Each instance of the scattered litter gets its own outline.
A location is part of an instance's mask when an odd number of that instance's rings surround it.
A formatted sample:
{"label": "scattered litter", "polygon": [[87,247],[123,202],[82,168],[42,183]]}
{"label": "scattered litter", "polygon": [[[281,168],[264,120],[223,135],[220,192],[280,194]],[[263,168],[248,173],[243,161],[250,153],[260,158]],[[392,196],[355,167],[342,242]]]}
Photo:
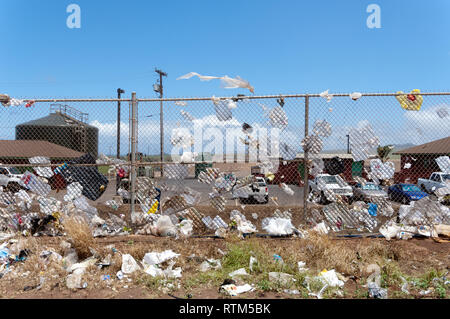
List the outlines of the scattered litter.
{"label": "scattered litter", "polygon": [[255,257],[251,256],[250,259],[249,263],[249,267],[250,271],[253,271],[253,265],[257,263],[257,259]]}
{"label": "scattered litter", "polygon": [[222,285],[220,288],[220,292],[222,292],[227,294],[230,296],[236,296],[243,293],[254,290],[254,288],[248,284],[237,286],[234,284],[231,284],[227,285]]}
{"label": "scattered litter", "polygon": [[320,97],[324,98],[328,101],[326,102],[330,102],[332,100],[333,96],[333,95],[329,93],[329,90],[325,90],[327,91],[324,91],[320,93]]}
{"label": "scattered litter", "polygon": [[350,98],[355,101],[362,97],[362,94],[358,92],[354,92],[350,94]]}
{"label": "scattered litter", "polygon": [[383,288],[381,288],[374,282],[369,282],[368,285],[369,296],[370,298],[381,299],[386,299],[388,298],[387,289]]}
{"label": "scattered litter", "polygon": [[294,276],[286,273],[276,272],[269,272],[268,277],[269,275],[269,280],[270,282],[274,282],[283,286],[288,286],[293,284],[296,280],[295,278],[294,280]]}
{"label": "scattered litter", "polygon": [[241,268],[239,269],[234,271],[230,273],[229,274],[230,277],[234,279],[234,277],[241,276],[247,276],[249,275],[246,270],[245,268]]}

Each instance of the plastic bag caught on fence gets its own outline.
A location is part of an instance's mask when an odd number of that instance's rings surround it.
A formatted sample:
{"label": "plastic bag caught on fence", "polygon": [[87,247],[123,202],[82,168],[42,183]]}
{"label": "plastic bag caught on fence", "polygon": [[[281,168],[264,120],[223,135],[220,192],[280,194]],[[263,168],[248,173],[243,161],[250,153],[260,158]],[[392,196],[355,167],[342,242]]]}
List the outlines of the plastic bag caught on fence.
{"label": "plastic bag caught on fence", "polygon": [[323,121],[317,120],[314,124],[313,128],[313,132],[316,136],[323,137],[327,137],[331,136],[332,132],[331,124],[328,122],[324,120]]}
{"label": "plastic bag caught on fence", "polygon": [[269,121],[270,125],[281,130],[284,130],[288,125],[288,118],[285,111],[279,106],[277,106],[269,111],[269,112],[264,115],[269,118]]}
{"label": "plastic bag caught on fence", "polygon": [[395,166],[393,162],[387,162],[383,163],[380,159],[374,159],[370,161],[370,165],[372,173],[372,176],[376,176],[378,179],[385,180],[393,178],[395,171]]}
{"label": "plastic bag caught on fence", "polygon": [[[54,174],[51,168],[52,167],[33,167],[37,174],[38,175],[47,178],[51,178]],[[36,156],[36,157],[29,158],[29,162],[32,164],[46,164],[50,165],[51,163],[49,158],[40,156]]]}
{"label": "plastic bag caught on fence", "polygon": [[227,121],[232,119],[232,113],[229,107],[228,108],[228,104],[226,101],[222,100],[216,101],[218,100],[213,100],[213,102],[217,118],[220,121]]}
{"label": "plastic bag caught on fence", "polygon": [[81,196],[82,196],[82,192],[83,188],[80,183],[76,182],[72,183],[67,186],[67,193],[64,197],[64,201],[66,201],[68,202],[73,200]]}
{"label": "plastic bag caught on fence", "polygon": [[50,185],[46,183],[44,183],[39,179],[35,175],[28,171],[26,171],[22,176],[20,181],[18,182],[21,186],[25,187],[37,195],[46,196],[50,193],[51,189]]}
{"label": "plastic bag caught on fence", "polygon": [[196,119],[189,113],[183,110],[180,110],[180,114],[187,120],[192,122],[193,121]]}
{"label": "plastic bag caught on fence", "polygon": [[442,156],[435,159],[435,160],[439,167],[442,172],[448,174],[450,173],[450,160],[449,156]]}
{"label": "plastic bag caught on fence", "polygon": [[304,151],[309,153],[316,154],[320,153],[323,147],[323,142],[320,137],[319,137],[315,135],[310,135],[306,137],[301,141],[301,145]]}
{"label": "plastic bag caught on fence", "polygon": [[359,128],[352,128],[349,133],[349,135],[351,150],[354,161],[360,161],[365,160],[369,157],[371,148],[375,147],[379,145],[379,138],[375,134],[370,124],[368,124],[363,127]]}
{"label": "plastic bag caught on fence", "polygon": [[280,145],[279,149],[281,157],[285,160],[291,160],[295,159],[297,155],[297,151],[294,148],[283,142],[281,142]]}

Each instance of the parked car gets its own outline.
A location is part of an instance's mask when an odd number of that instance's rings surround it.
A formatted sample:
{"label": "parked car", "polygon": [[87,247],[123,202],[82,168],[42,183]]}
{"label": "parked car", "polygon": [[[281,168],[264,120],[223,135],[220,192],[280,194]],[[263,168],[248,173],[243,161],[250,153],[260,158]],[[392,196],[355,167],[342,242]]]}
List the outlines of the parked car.
{"label": "parked car", "polygon": [[450,174],[441,172],[435,172],[431,174],[430,179],[425,179],[419,178],[418,181],[418,185],[421,189],[422,191],[430,193],[434,192],[435,190],[440,188],[445,187],[450,183]]}
{"label": "parked car", "polygon": [[235,185],[232,190],[232,199],[239,198],[241,202],[245,202],[254,201],[259,198],[263,200],[257,202],[268,203],[269,199],[268,192],[268,188],[265,179],[262,177],[255,176],[255,182],[251,184],[242,187]]}
{"label": "parked car", "polygon": [[362,186],[359,182],[353,186],[353,200],[356,201],[362,201],[369,202],[371,197],[388,198],[388,196],[387,192],[383,190],[380,186],[372,182],[368,182],[363,185]]}
{"label": "parked car", "polygon": [[425,192],[424,192],[417,186],[413,184],[395,184],[388,188],[388,195],[390,200],[400,202],[405,205],[408,205],[412,201],[420,200],[420,199],[429,195]]}
{"label": "parked car", "polygon": [[23,174],[20,173],[16,167],[1,167],[0,165],[0,176],[3,175],[2,177],[4,180],[3,184],[4,184],[6,190],[15,193],[22,189],[24,189],[19,183],[23,175]]}
{"label": "parked car", "polygon": [[323,189],[328,189],[332,191],[337,195],[345,196],[350,200],[353,195],[352,187],[347,184],[339,177],[335,175],[324,174],[320,174],[315,177],[316,178],[310,182],[309,192],[315,192],[320,195],[320,203],[326,203],[327,201]]}

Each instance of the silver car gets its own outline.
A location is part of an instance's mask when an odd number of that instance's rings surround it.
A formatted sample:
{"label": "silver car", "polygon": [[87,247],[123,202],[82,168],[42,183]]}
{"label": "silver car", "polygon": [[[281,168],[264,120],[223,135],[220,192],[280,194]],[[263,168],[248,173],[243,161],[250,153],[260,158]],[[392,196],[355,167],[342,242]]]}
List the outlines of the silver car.
{"label": "silver car", "polygon": [[383,198],[388,199],[388,195],[380,186],[375,184],[375,183],[370,182],[366,182],[363,187],[360,183],[358,183],[354,186],[353,187],[353,193],[354,195],[353,200],[356,201],[366,201],[364,202],[370,201],[371,196],[372,197],[379,197]]}

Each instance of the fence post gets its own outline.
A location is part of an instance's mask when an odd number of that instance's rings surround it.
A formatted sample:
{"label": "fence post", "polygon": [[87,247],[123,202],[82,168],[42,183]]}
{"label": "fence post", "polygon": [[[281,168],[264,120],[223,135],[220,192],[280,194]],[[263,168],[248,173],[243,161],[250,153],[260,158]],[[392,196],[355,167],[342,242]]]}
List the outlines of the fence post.
{"label": "fence post", "polygon": [[[306,226],[306,217],[308,209],[308,204],[309,186],[309,182],[308,178],[309,174],[308,157],[308,151],[307,147],[305,147],[304,154],[304,184],[303,213],[303,221]],[[304,135],[306,140],[309,134],[309,95],[305,95],[305,133]]]}
{"label": "fence post", "polygon": [[135,164],[136,158],[136,142],[137,138],[136,135],[137,129],[136,110],[137,108],[136,93],[132,91],[132,99],[131,108],[132,106],[131,115],[131,155],[130,153],[131,161],[131,170],[130,174],[131,180],[130,190],[131,210],[131,216],[134,216],[135,210],[135,194],[136,172],[136,168]]}

